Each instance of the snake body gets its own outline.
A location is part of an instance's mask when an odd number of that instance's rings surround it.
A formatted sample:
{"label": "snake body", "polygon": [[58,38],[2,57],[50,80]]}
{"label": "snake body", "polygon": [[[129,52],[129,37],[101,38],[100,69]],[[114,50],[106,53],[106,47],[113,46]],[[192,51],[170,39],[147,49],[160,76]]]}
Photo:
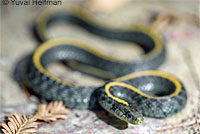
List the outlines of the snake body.
{"label": "snake body", "polygon": [[[187,97],[185,89],[182,83],[175,77],[166,73],[158,71],[152,71],[152,69],[156,69],[164,61],[166,53],[163,37],[158,33],[149,27],[146,26],[136,25],[126,28],[110,28],[95,22],[89,13],[83,9],[75,8],[69,10],[65,8],[61,8],[57,9],[48,9],[41,13],[36,22],[36,33],[39,40],[43,42],[35,51],[31,62],[28,69],[28,81],[34,91],[42,97],[48,100],[62,100],[66,106],[70,108],[87,109],[96,109],[100,106],[117,117],[129,123],[135,124],[139,124],[143,122],[143,115],[158,118],[163,118],[175,114],[183,109],[187,101]],[[48,36],[47,27],[58,20],[65,20],[80,26],[92,33],[106,38],[125,41],[132,43],[136,43],[143,49],[145,53],[142,60],[128,62],[124,62],[108,57],[98,50],[88,47],[87,44],[77,39],[64,37],[48,40]],[[115,79],[110,80],[100,87],[89,86],[87,87],[74,85],[73,83],[63,80],[49,73],[46,68],[51,63],[57,61],[73,61],[82,65],[91,66],[109,74]],[[143,71],[151,69],[151,71]]]}

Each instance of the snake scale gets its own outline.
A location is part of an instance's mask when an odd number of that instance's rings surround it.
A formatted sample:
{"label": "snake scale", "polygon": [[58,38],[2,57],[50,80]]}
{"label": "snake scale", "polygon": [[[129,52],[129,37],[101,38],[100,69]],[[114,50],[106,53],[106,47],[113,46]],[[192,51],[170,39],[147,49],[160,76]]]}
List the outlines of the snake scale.
{"label": "snake scale", "polygon": [[[27,73],[28,83],[38,95],[47,100],[55,101],[56,100],[63,101],[68,108],[89,109],[97,109],[101,106],[106,110],[120,119],[133,124],[141,124],[144,120],[143,115],[156,118],[164,118],[175,114],[183,109],[187,101],[187,97],[185,89],[182,83],[175,77],[169,74],[159,71],[154,70],[161,65],[165,59],[166,55],[165,41],[161,35],[150,27],[142,25],[134,25],[129,27],[117,28],[113,28],[102,24],[95,20],[89,12],[80,8],[67,8],[63,8],[45,9],[39,16],[36,21],[35,32],[38,38],[42,43],[35,51],[28,67]],[[91,48],[84,42],[74,38],[61,37],[49,40],[48,35],[48,27],[59,20],[67,21],[83,28],[93,34],[112,40],[117,40],[124,41],[139,45],[144,51],[143,59],[127,62],[118,60],[107,56],[97,49]],[[99,87],[91,86],[77,86],[70,82],[61,79],[48,72],[47,66],[56,61],[62,61],[66,63],[71,63],[70,60],[80,65],[78,69],[81,70],[81,66],[90,66],[102,72],[112,75],[113,79],[108,80],[105,84]]]}

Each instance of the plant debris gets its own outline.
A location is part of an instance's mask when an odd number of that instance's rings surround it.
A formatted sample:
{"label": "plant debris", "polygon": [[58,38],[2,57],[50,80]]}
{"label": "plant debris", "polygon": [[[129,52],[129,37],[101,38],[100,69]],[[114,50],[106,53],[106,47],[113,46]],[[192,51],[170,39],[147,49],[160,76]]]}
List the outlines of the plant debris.
{"label": "plant debris", "polygon": [[63,104],[63,102],[59,101],[61,102],[52,102],[47,105],[46,104],[42,104],[38,105],[38,111],[34,116],[33,118],[37,119],[35,120],[40,120],[46,122],[50,122],[55,121],[61,119],[67,119],[67,115],[65,114],[70,110],[66,108],[65,107]]}
{"label": "plant debris", "polygon": [[20,114],[15,113],[9,117],[8,120],[9,120],[7,124],[3,123],[2,125],[1,123],[3,133],[6,134],[30,134],[36,132],[38,127],[38,124],[35,119],[31,118],[30,119],[28,118],[23,114],[22,115]]}
{"label": "plant debris", "polygon": [[69,109],[65,108],[65,107],[61,101],[55,101],[57,102],[52,102],[48,104],[39,104],[38,107],[38,111],[34,115],[29,118],[28,118],[23,114],[19,114],[15,113],[9,117],[8,116],[8,121],[6,125],[6,123],[2,123],[1,125],[2,129],[1,129],[4,134],[29,134],[37,132],[38,125],[38,121],[51,122],[56,121],[62,119],[67,119],[67,114],[65,113],[68,113]]}

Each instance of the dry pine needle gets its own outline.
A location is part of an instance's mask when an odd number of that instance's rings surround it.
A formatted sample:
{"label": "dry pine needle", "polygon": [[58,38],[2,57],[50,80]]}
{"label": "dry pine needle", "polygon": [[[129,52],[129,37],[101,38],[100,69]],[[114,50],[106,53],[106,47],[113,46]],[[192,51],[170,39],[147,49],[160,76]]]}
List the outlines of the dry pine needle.
{"label": "dry pine needle", "polygon": [[56,101],[57,102],[52,102],[48,104],[39,104],[38,106],[38,110],[35,115],[30,118],[28,118],[23,114],[19,114],[15,113],[9,117],[8,116],[8,121],[6,125],[6,123],[2,123],[1,125],[2,129],[1,129],[4,134],[29,134],[34,133],[37,131],[38,125],[38,120],[46,122],[50,122],[59,120],[60,119],[67,119],[67,114],[69,110],[70,109],[65,108],[65,107],[61,101],[60,102]]}
{"label": "dry pine needle", "polygon": [[5,123],[1,124],[2,128],[2,132],[5,134],[29,134],[33,133],[37,131],[38,123],[34,121],[36,120],[34,119],[29,119],[23,114],[19,114],[15,113],[9,117],[8,120],[9,120],[7,124]]}
{"label": "dry pine needle", "polygon": [[48,104],[42,104],[38,105],[38,110],[36,114],[35,114],[33,118],[36,118],[34,119],[44,121],[46,122],[50,122],[55,121],[61,119],[67,119],[67,114],[69,110],[70,109],[65,108],[65,106],[64,106],[62,101],[59,102],[55,101],[57,102],[52,102],[47,105]]}

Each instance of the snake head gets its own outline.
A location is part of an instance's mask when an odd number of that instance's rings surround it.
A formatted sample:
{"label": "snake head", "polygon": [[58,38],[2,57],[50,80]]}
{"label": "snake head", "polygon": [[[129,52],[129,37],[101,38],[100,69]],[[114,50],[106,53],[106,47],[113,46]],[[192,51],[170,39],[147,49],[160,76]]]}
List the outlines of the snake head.
{"label": "snake head", "polygon": [[144,119],[142,114],[140,110],[133,105],[131,104],[127,105],[129,106],[125,106],[124,111],[124,120],[129,123],[136,125],[138,125],[144,122]]}

